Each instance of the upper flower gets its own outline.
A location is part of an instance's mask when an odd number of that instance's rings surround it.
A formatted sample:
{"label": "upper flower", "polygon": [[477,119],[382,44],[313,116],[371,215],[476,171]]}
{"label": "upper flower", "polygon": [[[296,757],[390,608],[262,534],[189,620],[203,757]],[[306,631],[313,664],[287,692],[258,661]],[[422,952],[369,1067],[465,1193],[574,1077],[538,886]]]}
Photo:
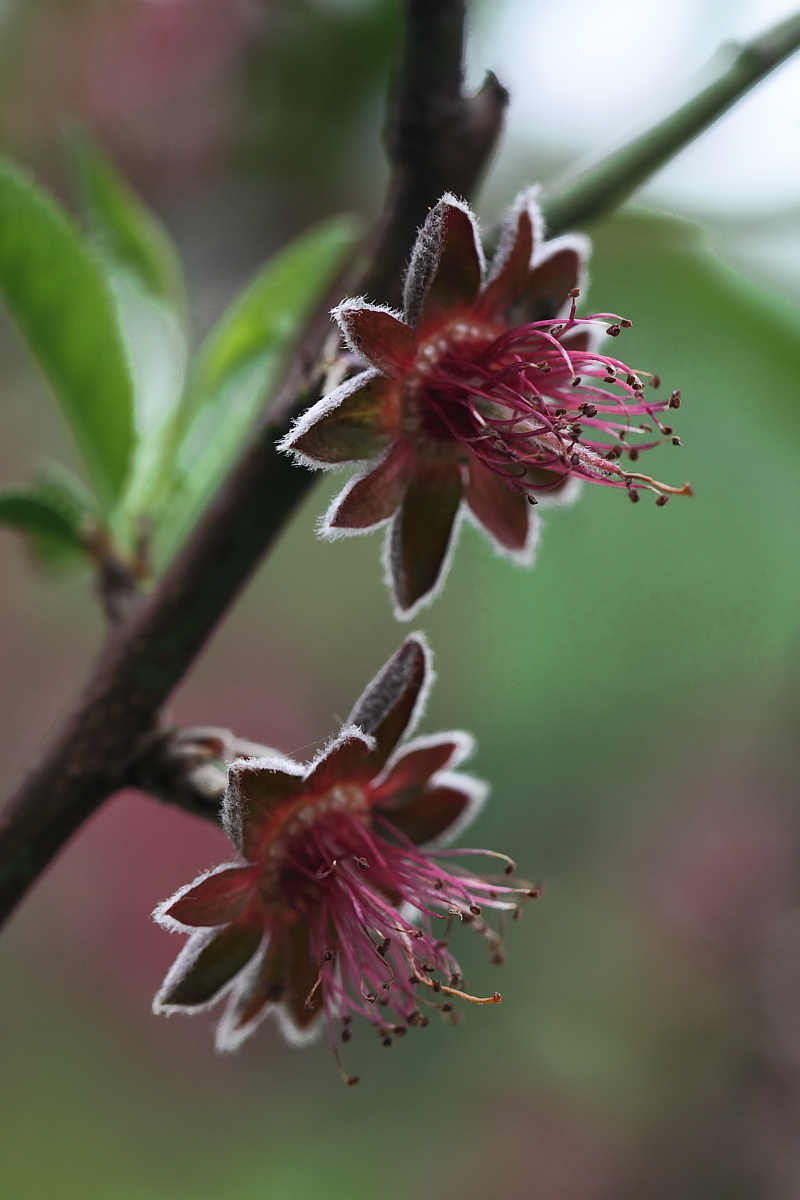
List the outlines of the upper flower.
{"label": "upper flower", "polygon": [[[678,441],[656,415],[680,403],[678,392],[665,401],[646,400],[641,374],[596,349],[604,333],[614,336],[631,323],[608,313],[578,319],[574,305],[582,284],[589,243],[577,234],[542,243],[542,220],[531,189],[513,204],[488,274],[474,216],[465,204],[448,194],[434,208],[419,233],[406,278],[403,315],[357,298],[344,301],[334,312],[349,347],[369,368],[341,384],[304,414],[279,446],[313,468],[366,460],[366,467],[348,483],[325,517],[322,531],[329,536],[359,533],[391,520],[386,558],[398,616],[407,617],[434,594],[441,579],[462,513],[480,527],[501,553],[526,564],[532,562],[538,525],[531,507],[541,497],[563,497],[571,479],[627,488],[632,499],[648,488],[664,503],[670,493],[690,493],[690,487],[672,488],[619,464],[623,449],[633,458],[663,440]],[[656,425],[662,437],[632,445],[630,435],[651,435]]]}
{"label": "upper flower", "polygon": [[[534,892],[456,869],[444,870],[435,857],[487,854],[503,860],[507,875],[514,867],[506,857],[486,851],[431,850],[461,831],[481,806],[487,788],[479,781],[452,770],[471,752],[472,740],[461,731],[416,739],[396,747],[418,720],[431,677],[429,654],[421,636],[409,637],[364,693],[338,737],[306,768],[282,756],[239,759],[231,765],[223,815],[225,827],[242,858],[205,874],[158,907],[153,915],[164,927],[192,933],[154,1002],[155,1012],[199,1011],[231,993],[216,1036],[219,1049],[236,1048],[271,1010],[277,1011],[289,1040],[302,1040],[324,1020],[335,1049],[337,1032],[347,1042],[354,1013],[368,1017],[389,1046],[410,1027],[428,1023],[422,1007],[452,1012],[452,998],[477,999],[460,990],[461,971],[447,944],[452,920],[464,921],[488,940],[493,961],[502,961],[501,939],[480,917],[482,907],[512,909]],[[480,1003],[497,1003],[501,997],[496,993]]]}

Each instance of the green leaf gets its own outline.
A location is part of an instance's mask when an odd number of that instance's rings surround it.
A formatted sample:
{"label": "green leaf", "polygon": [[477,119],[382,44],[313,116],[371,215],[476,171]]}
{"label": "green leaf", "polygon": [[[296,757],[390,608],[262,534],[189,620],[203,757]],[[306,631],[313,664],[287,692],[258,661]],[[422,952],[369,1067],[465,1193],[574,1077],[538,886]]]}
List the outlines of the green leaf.
{"label": "green leaf", "polygon": [[103,503],[109,505],[119,496],[128,473],[134,439],[131,377],[112,298],[95,257],[63,210],[26,174],[5,160],[0,162],[0,295],[52,386],[83,455]]}
{"label": "green leaf", "polygon": [[164,303],[178,313],[183,313],[185,306],[185,289],[179,258],[165,226],[138,198],[115,167],[85,130],[76,130],[70,138],[70,158],[77,176],[88,220],[100,250],[115,266],[128,272],[146,294]]}
{"label": "green leaf", "polygon": [[193,519],[243,441],[276,378],[285,356],[358,237],[358,227],[351,218],[341,217],[324,222],[297,238],[265,265],[214,328],[201,349],[193,375],[176,418],[165,454],[164,479],[158,537],[163,552],[172,548]]}

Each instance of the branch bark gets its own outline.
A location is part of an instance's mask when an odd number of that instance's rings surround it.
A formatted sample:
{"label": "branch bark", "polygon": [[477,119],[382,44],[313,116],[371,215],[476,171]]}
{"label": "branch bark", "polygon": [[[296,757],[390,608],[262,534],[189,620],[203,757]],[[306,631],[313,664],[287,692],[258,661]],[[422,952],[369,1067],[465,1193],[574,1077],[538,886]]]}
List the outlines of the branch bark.
{"label": "branch bark", "polygon": [[[288,428],[293,417],[317,397],[320,383],[318,364],[331,325],[323,310],[310,325],[279,397],[191,537],[157,586],[112,632],[83,689],[38,762],[24,778],[0,815],[0,923],[4,920],[72,834],[111,793],[137,777],[137,765],[150,753],[160,710],[315,478],[275,451],[275,443]],[[465,0],[406,0],[406,41],[390,118],[388,145],[393,168],[386,210],[361,287],[380,299],[392,300],[414,235],[428,208],[445,189],[469,194],[487,160],[501,125],[506,93],[492,80],[474,99],[462,95],[462,61]]]}

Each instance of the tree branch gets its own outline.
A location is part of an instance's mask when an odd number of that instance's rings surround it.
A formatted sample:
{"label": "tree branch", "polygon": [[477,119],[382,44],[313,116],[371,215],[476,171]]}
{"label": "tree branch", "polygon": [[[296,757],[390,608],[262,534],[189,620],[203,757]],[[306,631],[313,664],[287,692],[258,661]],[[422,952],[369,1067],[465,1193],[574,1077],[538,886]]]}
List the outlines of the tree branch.
{"label": "tree branch", "polygon": [[[320,385],[319,361],[331,325],[325,312],[320,312],[307,332],[278,399],[189,540],[156,587],[112,632],[80,695],[43,754],[0,814],[0,923],[8,915],[67,840],[108,795],[137,777],[136,765],[151,752],[160,709],[315,478],[275,451],[275,443],[287,430],[293,417],[317,397]],[[473,100],[461,95],[464,0],[406,0],[406,41],[389,128],[389,149],[393,170],[386,211],[362,287],[381,299],[392,299],[416,229],[442,190],[471,191],[499,133],[505,94],[493,81]]]}
{"label": "tree branch", "polygon": [[545,205],[545,215],[550,234],[554,235],[595,220],[621,204],[643,183],[699,134],[712,124],[752,88],[800,47],[800,12],[747,43],[730,48],[737,52],[727,71],[674,113],[581,175],[559,195]]}

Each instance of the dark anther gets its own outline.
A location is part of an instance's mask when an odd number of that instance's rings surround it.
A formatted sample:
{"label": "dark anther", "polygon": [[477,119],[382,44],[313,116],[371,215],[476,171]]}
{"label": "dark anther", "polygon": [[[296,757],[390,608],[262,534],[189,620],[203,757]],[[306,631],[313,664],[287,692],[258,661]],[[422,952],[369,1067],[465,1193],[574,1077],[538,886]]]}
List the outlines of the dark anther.
{"label": "dark anther", "polygon": [[650,381],[650,386],[655,389],[659,388],[661,385],[661,377],[657,375],[652,375]]}
{"label": "dark anther", "polygon": [[356,864],[362,871],[366,871],[369,866],[368,862],[365,858],[361,857],[356,860]]}
{"label": "dark anther", "polygon": [[504,965],[506,961],[506,955],[502,948],[497,947],[490,954],[489,960],[492,965]]}
{"label": "dark anther", "polygon": [[606,332],[609,336],[616,337],[620,335],[621,329],[619,324],[613,324],[608,327]]}
{"label": "dark anther", "polygon": [[444,881],[440,878],[435,881],[435,888],[438,890],[442,890],[444,887]]}
{"label": "dark anther", "polygon": [[471,904],[469,908],[470,913],[476,916],[481,914],[481,910],[480,906],[476,904]]}
{"label": "dark anther", "polygon": [[330,949],[325,952],[323,957],[325,962],[330,962],[334,960],[335,956],[335,951]]}
{"label": "dark anther", "polygon": [[514,910],[512,919],[516,921],[520,919],[522,915],[522,909],[518,907],[514,909]]}
{"label": "dark anther", "polygon": [[591,418],[597,415],[598,409],[593,403],[585,403],[580,406],[585,417]]}
{"label": "dark anther", "polygon": [[382,944],[378,949],[378,953],[383,957],[385,956],[391,944],[390,939],[387,937]]}
{"label": "dark anther", "polygon": [[570,298],[576,298],[580,296],[580,288],[575,288],[570,290],[566,295]]}
{"label": "dark anther", "polygon": [[555,417],[562,417],[566,415],[567,410],[563,408],[557,408],[555,411]]}
{"label": "dark anther", "polygon": [[441,1005],[441,1011],[444,1013],[448,1013],[453,1011],[453,1005],[450,1003],[445,1003]]}
{"label": "dark anther", "polygon": [[421,929],[419,929],[414,932],[414,939],[420,939],[424,937],[424,931]]}
{"label": "dark anther", "polygon": [[348,1028],[344,1028],[341,1033],[341,1040],[346,1043],[350,1040],[352,1036],[352,1031]]}
{"label": "dark anther", "polygon": [[516,869],[516,864],[512,862],[508,862],[504,869],[504,875],[511,875]]}
{"label": "dark anther", "polygon": [[631,461],[637,461],[639,457],[639,450],[634,447],[628,451],[628,456]]}
{"label": "dark anther", "polygon": [[570,428],[570,432],[572,436],[575,440],[579,440],[581,436],[583,431],[581,426],[577,424],[573,424]]}
{"label": "dark anther", "polygon": [[463,979],[460,974],[456,972],[452,972],[449,978],[450,986],[454,987],[458,987]]}
{"label": "dark anther", "polygon": [[407,1031],[406,1026],[402,1025],[398,1025],[393,1028],[393,1032],[396,1036],[401,1037],[405,1035]]}
{"label": "dark anther", "polygon": [[580,376],[575,376],[571,382],[571,387],[576,387],[580,386],[582,381]]}
{"label": "dark anther", "polygon": [[679,446],[681,445],[681,441],[680,437],[676,436],[674,436],[671,440],[673,445],[675,446]]}
{"label": "dark anther", "polygon": [[537,369],[545,373],[549,373],[552,368],[550,364],[545,361],[536,364]]}
{"label": "dark anther", "polygon": [[543,885],[538,885],[528,890],[527,894],[529,898],[535,899],[539,899],[543,895],[544,887]]}
{"label": "dark anther", "polygon": [[537,505],[538,501],[530,492],[526,496],[527,502],[531,505]]}
{"label": "dark anther", "polygon": [[626,383],[633,388],[641,387],[641,382],[638,377],[631,373],[626,375]]}
{"label": "dark anther", "polygon": [[374,1003],[377,999],[377,994],[370,992],[364,998],[370,1003]]}
{"label": "dark anther", "polygon": [[390,1047],[394,1045],[393,1039],[389,1036],[385,1036],[387,1037],[382,1038],[382,1045],[385,1047]]}
{"label": "dark anther", "polygon": [[580,465],[580,456],[576,454],[570,455],[570,462],[572,466],[576,467]]}
{"label": "dark anther", "polygon": [[559,335],[563,331],[564,327],[563,325],[554,325],[550,331],[551,335],[555,337]]}
{"label": "dark anther", "polygon": [[662,432],[666,435],[671,435],[673,432],[673,427],[669,426],[662,426],[661,428]]}
{"label": "dark anther", "polygon": [[680,407],[681,401],[681,395],[680,391],[676,389],[672,393],[669,399],[668,406],[669,408],[676,409]]}
{"label": "dark anther", "polygon": [[439,980],[433,980],[433,991],[438,993],[441,988],[441,984]]}
{"label": "dark anther", "polygon": [[621,319],[620,324],[622,328],[628,329],[632,328],[632,321],[625,319]]}
{"label": "dark anther", "polygon": [[622,451],[617,447],[612,447],[606,454],[605,456],[608,461],[613,461],[617,459],[621,456]]}
{"label": "dark anther", "polygon": [[359,1076],[352,1076],[347,1079],[347,1086],[353,1086],[359,1082]]}
{"label": "dark anther", "polygon": [[633,503],[638,503],[640,499],[639,491],[632,488],[630,488],[628,492],[629,498]]}
{"label": "dark anther", "polygon": [[655,502],[657,506],[662,507],[666,505],[669,501],[669,497],[665,495],[659,495]]}

